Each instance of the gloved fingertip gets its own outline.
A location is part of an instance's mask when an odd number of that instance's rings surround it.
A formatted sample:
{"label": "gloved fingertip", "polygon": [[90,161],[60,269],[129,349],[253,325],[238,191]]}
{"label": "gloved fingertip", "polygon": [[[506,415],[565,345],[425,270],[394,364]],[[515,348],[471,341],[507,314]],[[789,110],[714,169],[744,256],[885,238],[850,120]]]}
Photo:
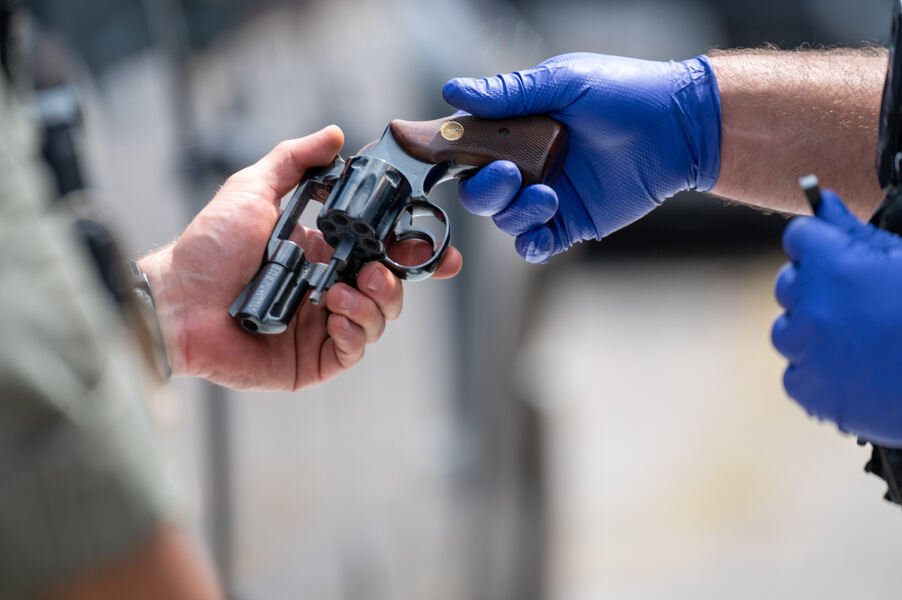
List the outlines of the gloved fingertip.
{"label": "gloved fingertip", "polygon": [[785,228],[782,237],[782,244],[787,257],[794,262],[798,262],[802,260],[806,252],[807,245],[806,241],[808,237],[807,231],[813,226],[816,221],[813,217],[800,216],[791,219]]}
{"label": "gloved fingertip", "polygon": [[863,223],[853,214],[849,210],[840,197],[833,190],[822,190],[821,197],[821,204],[817,215],[820,219],[837,226],[847,231],[851,231],[863,226]]}
{"label": "gloved fingertip", "polygon": [[[817,217],[800,216],[791,220],[783,233],[783,246],[787,255],[792,261],[800,264],[809,260],[822,260],[832,257],[836,257],[837,249],[842,248],[857,231],[864,230],[867,226],[863,225],[853,216],[844,217],[832,210],[846,211],[835,202],[832,207],[823,203]],[[836,224],[839,219],[846,225]],[[825,212],[829,218],[824,218]],[[833,219],[833,223],[827,219]]]}
{"label": "gloved fingertip", "polygon": [[791,309],[794,301],[797,277],[798,277],[796,266],[791,263],[786,263],[780,270],[775,281],[774,290],[775,297],[779,305],[785,309]]}
{"label": "gloved fingertip", "polygon": [[459,201],[467,211],[480,216],[493,216],[506,208],[516,196],[520,189],[522,180],[519,169],[514,163],[507,161],[497,161],[488,165],[471,177],[461,181],[459,185]]}
{"label": "gloved fingertip", "polygon": [[557,194],[553,188],[544,184],[535,184],[524,189],[524,196],[528,198],[530,203],[536,207],[537,211],[541,211],[546,221],[552,218],[559,208],[559,199]]}
{"label": "gloved fingertip", "polygon": [[799,373],[797,366],[791,363],[790,363],[785,370],[783,376],[783,386],[788,396],[789,396],[801,404],[809,414],[812,414],[810,410],[801,401],[801,387]]}
{"label": "gloved fingertip", "polygon": [[554,236],[548,227],[543,226],[518,236],[515,243],[516,250],[526,261],[535,264],[539,264],[547,262],[553,254],[555,243]]}
{"label": "gloved fingertip", "polygon": [[464,84],[464,78],[454,78],[447,81],[442,88],[442,95],[445,101],[456,106],[456,101],[460,96],[461,88]]}
{"label": "gloved fingertip", "polygon": [[835,421],[835,415],[833,410],[825,400],[823,388],[819,385],[809,367],[796,363],[791,362],[784,372],[783,385],[786,392],[808,415],[821,421],[828,420]]}
{"label": "gloved fingertip", "polygon": [[527,114],[532,101],[531,94],[520,85],[521,77],[519,73],[512,74],[500,74],[493,77],[475,78],[456,78],[449,81],[443,86],[443,97],[451,105],[479,117],[488,118],[502,118]]}
{"label": "gloved fingertip", "polygon": [[793,334],[790,325],[790,318],[786,313],[782,313],[774,322],[771,329],[771,342],[775,349],[782,355],[790,360],[798,358],[795,351],[799,344],[799,340]]}
{"label": "gloved fingertip", "polygon": [[485,82],[483,79],[471,78],[455,78],[446,82],[442,89],[442,94],[445,101],[457,108],[465,110],[469,112],[473,112],[473,107],[479,105],[479,100],[483,97],[481,92],[485,87]]}
{"label": "gloved fingertip", "polygon": [[525,187],[507,208],[492,217],[497,227],[509,235],[515,237],[528,231],[543,225],[553,218],[557,211],[559,205],[558,198],[554,190],[546,185],[539,184]]}

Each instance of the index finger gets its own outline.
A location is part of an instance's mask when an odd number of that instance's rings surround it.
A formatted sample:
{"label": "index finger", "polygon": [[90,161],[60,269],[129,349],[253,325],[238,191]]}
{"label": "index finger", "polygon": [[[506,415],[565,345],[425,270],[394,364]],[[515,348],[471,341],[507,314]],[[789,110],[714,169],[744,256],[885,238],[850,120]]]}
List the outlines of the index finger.
{"label": "index finger", "polygon": [[800,262],[812,257],[821,256],[844,245],[848,239],[848,234],[835,226],[814,217],[795,217],[787,226],[783,235],[783,246],[788,257],[795,262]]}

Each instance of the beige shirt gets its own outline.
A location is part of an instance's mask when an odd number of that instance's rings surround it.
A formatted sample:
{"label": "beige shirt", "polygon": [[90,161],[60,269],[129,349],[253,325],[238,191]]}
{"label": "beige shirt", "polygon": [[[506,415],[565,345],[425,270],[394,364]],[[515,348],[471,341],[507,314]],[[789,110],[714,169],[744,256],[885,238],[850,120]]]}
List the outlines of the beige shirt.
{"label": "beige shirt", "polygon": [[165,481],[145,404],[144,377],[119,315],[99,283],[85,252],[62,220],[47,213],[48,188],[37,157],[34,132],[0,77],[0,599],[27,597],[133,547],[161,520],[171,515],[171,492]]}

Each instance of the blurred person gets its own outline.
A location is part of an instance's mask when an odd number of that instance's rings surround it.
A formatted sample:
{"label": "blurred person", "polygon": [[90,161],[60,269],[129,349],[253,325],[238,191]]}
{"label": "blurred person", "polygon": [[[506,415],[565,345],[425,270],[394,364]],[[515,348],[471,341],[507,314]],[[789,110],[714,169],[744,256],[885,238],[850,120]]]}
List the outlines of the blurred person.
{"label": "blurred person", "polygon": [[[833,422],[842,430],[888,447],[902,447],[902,320],[902,239],[858,220],[874,211],[883,196],[875,173],[874,158],[887,52],[877,48],[785,51],[767,49],[712,52],[686,61],[658,62],[580,52],[554,57],[530,69],[484,78],[456,78],[445,83],[443,97],[455,107],[481,117],[496,118],[546,113],[569,127],[569,152],[561,174],[551,187],[539,185],[520,188],[520,174],[511,162],[498,161],[459,185],[460,202],[471,212],[492,217],[497,227],[515,238],[516,251],[529,262],[542,263],[585,240],[599,240],[643,217],[681,190],[697,190],[770,211],[801,213],[809,211],[797,184],[799,177],[813,172],[840,194],[825,192],[818,218],[797,217],[784,233],[784,247],[792,262],[783,267],[776,284],[776,298],[785,310],[772,327],[773,344],[790,362],[783,379],[786,392],[811,414]],[[839,198],[847,198],[851,212]]]}
{"label": "blurred person", "polygon": [[[49,214],[50,187],[36,150],[37,135],[10,84],[8,69],[0,77],[0,329],[0,598],[222,598],[215,576],[180,523],[173,494],[166,482],[144,402],[152,390],[152,381],[138,359],[137,347],[143,340],[131,339],[87,254],[60,213]],[[195,376],[236,389],[297,390],[332,379],[353,366],[402,309],[402,283],[382,265],[374,262],[361,269],[356,288],[341,283],[330,288],[323,307],[305,303],[283,336],[255,336],[245,333],[227,313],[228,306],[258,269],[263,248],[278,217],[280,199],[294,187],[308,167],[328,164],[344,143],[341,130],[332,125],[306,137],[283,142],[256,163],[232,175],[176,241],[131,264],[130,278],[120,283],[159,327],[158,354],[169,358],[160,375]],[[325,261],[332,250],[317,232],[298,228],[295,237],[313,260]],[[461,254],[451,248],[436,276],[451,277],[461,269]],[[425,258],[429,249],[422,246],[400,247],[401,260]],[[8,12],[0,5],[5,26]]]}

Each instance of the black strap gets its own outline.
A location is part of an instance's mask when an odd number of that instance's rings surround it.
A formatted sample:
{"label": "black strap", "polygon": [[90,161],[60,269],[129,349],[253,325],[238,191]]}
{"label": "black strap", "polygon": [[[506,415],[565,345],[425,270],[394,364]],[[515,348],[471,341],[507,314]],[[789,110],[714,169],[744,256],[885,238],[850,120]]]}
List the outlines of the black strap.
{"label": "black strap", "polygon": [[7,0],[0,0],[0,64],[6,77],[9,78],[11,74],[8,62],[11,11]]}
{"label": "black strap", "polygon": [[865,471],[873,474],[885,480],[887,484],[887,491],[884,496],[885,500],[898,504],[902,504],[902,450],[882,447],[874,445],[872,449],[872,457],[865,467]]}

